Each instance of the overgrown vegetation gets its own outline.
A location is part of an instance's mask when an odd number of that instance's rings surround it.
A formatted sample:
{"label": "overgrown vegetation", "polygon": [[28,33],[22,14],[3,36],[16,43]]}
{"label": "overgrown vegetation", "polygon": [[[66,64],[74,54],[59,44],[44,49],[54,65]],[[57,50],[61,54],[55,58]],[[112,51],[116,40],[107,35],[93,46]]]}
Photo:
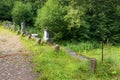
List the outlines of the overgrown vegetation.
{"label": "overgrown vegetation", "polygon": [[88,51],[93,49],[97,49],[100,48],[100,43],[94,41],[88,42],[81,42],[74,41],[70,42],[62,42],[62,45],[67,47],[76,52],[80,52],[81,53],[83,51]]}
{"label": "overgrown vegetation", "polygon": [[[48,27],[49,30],[51,34],[52,40],[57,42],[61,41],[61,45],[62,45],[69,48],[74,51],[79,55],[81,54],[87,56],[91,58],[96,58],[97,60],[97,70],[96,74],[92,74],[88,67],[89,63],[85,61],[82,61],[78,59],[76,59],[67,54],[64,50],[60,50],[58,54],[54,52],[54,48],[48,45],[38,45],[32,40],[27,41],[24,37],[21,38],[24,43],[26,46],[34,55],[32,62],[34,63],[34,71],[40,73],[40,80],[74,80],[72,79],[81,80],[119,80],[120,76],[120,62],[119,64],[120,58],[120,32],[119,34],[120,28],[120,1],[118,0],[63,0],[65,1],[57,0],[5,0],[1,0],[0,3],[0,20],[2,21],[7,20],[16,22],[19,26],[22,21],[26,22],[27,27],[26,31],[30,32],[31,33],[36,33],[40,34],[41,39],[42,38],[44,28]],[[102,41],[105,43],[104,48],[104,61],[102,64],[101,59],[101,46],[100,41]]]}
{"label": "overgrown vegetation", "polygon": [[32,9],[31,3],[27,3],[25,4],[22,2],[16,1],[14,4],[14,6],[12,11],[12,15],[13,21],[18,24],[19,24],[24,21],[27,23],[31,24],[32,22],[32,11],[31,13]]}
{"label": "overgrown vegetation", "polygon": [[35,32],[41,35],[42,35],[44,28],[48,27],[51,34],[52,40],[57,41],[61,41],[65,40],[70,41],[68,40],[85,41],[99,41],[103,40],[105,43],[109,42],[113,44],[120,44],[120,33],[119,35],[120,27],[120,19],[119,21],[120,15],[120,5],[119,0],[63,0],[65,1],[57,0],[10,0],[4,1],[6,0],[1,0],[0,3],[0,19],[3,20],[8,20],[16,22],[19,26],[22,21],[24,21],[27,23],[25,24],[29,26],[29,29],[34,28],[35,30],[39,30],[39,32],[37,31]]}
{"label": "overgrown vegetation", "polygon": [[89,80],[118,80],[120,77],[120,67],[119,69],[120,63],[119,64],[120,56],[120,49],[119,45],[118,47],[109,46],[111,47],[105,47],[105,53],[104,51],[105,56],[104,63],[101,62],[101,50],[99,45],[93,45],[97,43],[90,43],[87,45],[88,43],[82,42],[81,45],[82,45],[81,47],[79,42],[79,45],[77,44],[72,43],[70,44],[67,43],[65,46],[71,48],[71,49],[76,51],[78,54],[82,54],[88,56],[86,57],[95,58],[97,59],[97,70],[95,74],[92,73],[89,66],[89,61],[80,60],[80,59],[72,57],[63,50],[61,49],[59,53],[55,53],[54,48],[51,46],[44,44],[45,45],[40,45],[36,44],[33,40],[28,41],[24,38],[21,38],[24,43],[25,43],[27,48],[33,53],[35,53],[32,62],[33,62],[35,67],[34,66],[34,71],[40,73],[40,80],[45,80],[43,79],[52,80],[71,80],[75,79],[80,80],[87,80],[89,76]]}
{"label": "overgrown vegetation", "polygon": [[[26,47],[30,52],[33,56],[32,60],[31,60],[34,65],[34,71],[40,74],[40,80],[46,80],[44,79],[51,80],[57,80],[55,79],[62,80],[71,80],[75,79],[80,80],[87,80],[89,76],[89,80],[118,80],[120,77],[120,62],[119,64],[120,58],[120,47],[118,46],[110,46],[112,45],[105,46],[104,51],[104,61],[102,64],[101,59],[101,51],[99,43],[95,42],[83,42],[79,43],[77,42],[67,43],[69,42],[62,44],[62,45],[67,47],[75,51],[79,54],[81,54],[91,58],[96,58],[97,60],[97,70],[95,74],[91,72],[89,65],[89,61],[79,60],[81,59],[75,58],[66,53],[62,48],[62,46],[61,45],[61,49],[59,53],[57,53],[54,51],[54,47],[46,44],[43,44],[39,45],[33,40],[32,39],[28,41],[25,37],[21,37],[22,42],[24,43]],[[10,33],[9,30],[6,30],[6,33]],[[3,30],[3,28],[0,28],[0,30]]]}

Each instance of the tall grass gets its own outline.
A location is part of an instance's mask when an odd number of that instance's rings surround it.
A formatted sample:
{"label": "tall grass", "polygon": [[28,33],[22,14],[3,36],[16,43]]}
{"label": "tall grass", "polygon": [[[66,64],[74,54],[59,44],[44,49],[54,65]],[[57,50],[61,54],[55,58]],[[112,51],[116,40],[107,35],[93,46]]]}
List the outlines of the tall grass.
{"label": "tall grass", "polygon": [[110,46],[104,45],[104,51],[103,49],[104,53],[104,61],[102,64],[101,59],[101,54],[102,50],[101,52],[101,47],[99,43],[95,42],[79,42],[81,43],[76,42],[72,42],[70,43],[66,43],[63,45],[71,49],[77,53],[80,54],[82,54],[88,57],[92,58],[96,58],[97,60],[97,71],[95,75],[90,77],[89,80],[92,80],[90,79],[95,80],[119,80],[120,76],[120,66],[119,68],[120,64],[119,62],[120,60],[120,46]]}
{"label": "tall grass", "polygon": [[100,44],[98,42],[92,41],[90,42],[67,42],[63,44],[65,46],[75,51],[75,52],[79,52],[88,51],[92,49],[95,49],[100,48]]}

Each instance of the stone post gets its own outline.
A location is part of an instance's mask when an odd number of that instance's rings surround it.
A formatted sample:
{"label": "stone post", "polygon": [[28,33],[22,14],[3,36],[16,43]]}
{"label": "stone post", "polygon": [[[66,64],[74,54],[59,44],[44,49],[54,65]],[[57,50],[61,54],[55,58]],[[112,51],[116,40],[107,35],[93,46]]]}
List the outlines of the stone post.
{"label": "stone post", "polygon": [[44,34],[43,38],[45,42],[49,42],[50,40],[50,35],[48,30],[47,27],[44,31]]}
{"label": "stone post", "polygon": [[7,24],[8,25],[8,29],[11,29],[11,22],[9,20]]}
{"label": "stone post", "polygon": [[12,24],[14,25],[14,31],[17,31],[16,23]]}
{"label": "stone post", "polygon": [[39,44],[41,43],[41,39],[39,38],[36,39],[38,45]]}
{"label": "stone post", "polygon": [[5,28],[8,28],[8,22],[5,23]]}
{"label": "stone post", "polygon": [[60,47],[57,43],[55,46],[55,52],[57,52],[58,53],[60,49]]}
{"label": "stone post", "polygon": [[97,72],[96,71],[97,61],[95,58],[91,58],[89,59],[90,61],[90,68],[93,73]]}
{"label": "stone post", "polygon": [[25,32],[25,22],[22,22],[21,25],[21,34],[24,34]]}
{"label": "stone post", "polygon": [[27,38],[30,39],[31,39],[31,34],[28,34]]}

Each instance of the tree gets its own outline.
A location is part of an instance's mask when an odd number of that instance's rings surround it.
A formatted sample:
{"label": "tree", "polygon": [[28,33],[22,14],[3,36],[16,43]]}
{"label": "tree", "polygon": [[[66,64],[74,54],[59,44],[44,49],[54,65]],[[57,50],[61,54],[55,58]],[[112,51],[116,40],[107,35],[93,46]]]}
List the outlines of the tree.
{"label": "tree", "polygon": [[67,31],[65,31],[66,29],[63,17],[64,15],[64,8],[60,4],[58,0],[48,0],[42,8],[38,10],[38,15],[36,19],[36,25],[43,33],[43,31],[47,26],[50,31],[52,35],[53,40],[59,40],[63,38],[63,34]]}
{"label": "tree", "polygon": [[32,19],[32,7],[30,3],[25,3],[18,1],[16,2],[15,3],[12,11],[12,15],[13,21],[19,24],[24,21],[30,23],[31,23]]}
{"label": "tree", "polygon": [[84,17],[86,12],[86,6],[83,5],[86,5],[86,1],[82,0],[71,0],[68,7],[67,12],[67,13],[64,18],[64,19],[67,23],[68,24],[67,27],[69,33],[69,37],[72,39],[80,40],[84,40],[89,38],[87,33],[89,32],[89,27],[85,21]]}
{"label": "tree", "polygon": [[0,3],[0,19],[3,20],[12,20],[12,18],[11,14],[10,14],[13,7],[14,0],[1,0]]}
{"label": "tree", "polygon": [[86,13],[87,17],[88,15],[87,20],[90,26],[90,34],[91,38],[98,41],[102,41],[102,54],[101,59],[103,63],[104,58],[103,49],[103,43],[107,42],[109,40],[113,43],[120,43],[120,36],[118,34],[120,33],[118,33],[120,29],[120,27],[118,27],[120,22],[120,21],[118,21],[119,16],[115,13],[119,13],[115,11],[117,11],[116,6],[120,5],[117,3],[119,3],[118,0],[93,0],[92,3],[92,8],[88,10],[87,11],[87,15]]}

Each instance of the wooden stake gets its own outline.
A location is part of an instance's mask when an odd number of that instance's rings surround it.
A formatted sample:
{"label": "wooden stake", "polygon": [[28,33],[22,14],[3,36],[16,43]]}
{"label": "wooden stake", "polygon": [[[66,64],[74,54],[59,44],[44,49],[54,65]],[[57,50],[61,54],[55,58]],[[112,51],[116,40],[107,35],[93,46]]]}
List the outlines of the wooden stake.
{"label": "wooden stake", "polygon": [[101,51],[102,49],[101,53],[102,51],[101,59],[103,64],[104,56],[104,50],[103,52],[104,48],[103,44],[104,46],[103,41],[103,39],[101,42]]}

